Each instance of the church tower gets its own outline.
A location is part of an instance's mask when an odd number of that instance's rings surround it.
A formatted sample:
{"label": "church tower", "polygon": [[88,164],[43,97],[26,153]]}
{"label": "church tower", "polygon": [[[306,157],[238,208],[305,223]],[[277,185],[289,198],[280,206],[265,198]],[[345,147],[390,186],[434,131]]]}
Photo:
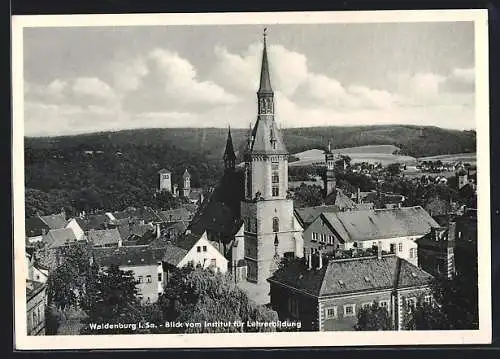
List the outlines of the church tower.
{"label": "church tower", "polygon": [[274,93],[271,86],[266,41],[266,35],[264,31],[264,39],[260,80],[260,86],[257,93],[258,111],[256,123],[250,133],[244,156],[245,167],[245,197],[241,204],[241,216],[244,223],[245,251],[245,258],[247,265],[247,281],[254,283],[258,286],[257,292],[262,294],[261,298],[251,298],[258,302],[265,303],[268,299],[269,286],[267,279],[273,274],[278,257],[303,257],[303,248],[302,229],[295,219],[293,208],[293,201],[288,195],[288,153],[283,140],[281,132],[275,120]]}
{"label": "church tower", "polygon": [[335,155],[331,152],[330,142],[328,148],[325,152],[325,158],[326,170],[324,179],[325,197],[329,195],[334,191],[336,186],[335,171]]}
{"label": "church tower", "polygon": [[224,164],[225,168],[225,172],[233,172],[235,169],[236,156],[234,150],[231,133],[230,129],[229,127],[227,138],[225,150],[223,157]]}
{"label": "church tower", "polygon": [[182,176],[182,194],[185,198],[189,197],[190,191],[190,181],[191,177],[187,169],[185,169],[185,171]]}

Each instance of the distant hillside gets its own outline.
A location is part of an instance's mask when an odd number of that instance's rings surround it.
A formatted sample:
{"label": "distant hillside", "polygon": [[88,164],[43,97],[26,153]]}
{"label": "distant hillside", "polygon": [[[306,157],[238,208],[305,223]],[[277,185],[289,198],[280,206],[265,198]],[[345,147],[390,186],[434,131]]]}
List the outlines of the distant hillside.
{"label": "distant hillside", "polygon": [[[476,146],[476,135],[474,131],[460,131],[443,129],[435,127],[425,127],[393,125],[389,126],[322,127],[300,128],[283,129],[284,136],[288,150],[293,154],[315,148],[321,149],[327,147],[330,142],[333,149],[373,145],[394,145],[401,149],[401,155],[408,155],[414,157],[420,157],[475,152]],[[169,129],[149,129],[127,130],[115,132],[105,132],[81,135],[44,138],[26,138],[27,146],[32,147],[97,149],[110,146],[117,148],[130,145],[143,146],[161,146],[167,144],[172,147],[206,156],[215,159],[220,159],[223,153],[227,129],[215,128],[173,128]],[[237,151],[242,152],[246,144],[248,129],[231,129],[235,147]]]}

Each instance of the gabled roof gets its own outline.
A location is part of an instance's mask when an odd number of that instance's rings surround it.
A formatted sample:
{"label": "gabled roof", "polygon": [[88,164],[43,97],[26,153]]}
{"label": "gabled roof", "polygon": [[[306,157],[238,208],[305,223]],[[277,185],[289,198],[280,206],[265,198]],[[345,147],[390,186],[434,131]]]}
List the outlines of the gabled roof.
{"label": "gabled roof", "polygon": [[340,211],[339,207],[335,205],[326,206],[325,204],[321,206],[317,206],[300,208],[295,208],[295,211],[298,217],[299,221],[303,224],[308,225],[312,223],[321,213],[334,212]]}
{"label": "gabled roof", "polygon": [[92,251],[93,258],[100,266],[109,267],[110,265],[125,266],[144,266],[155,265],[161,262],[164,254],[165,248],[154,248],[147,246],[126,246],[128,247],[108,248],[94,248]]}
{"label": "gabled roof", "polygon": [[43,240],[49,247],[53,248],[62,247],[77,242],[77,239],[72,229],[70,228],[62,228],[60,229],[52,229],[48,231],[46,235],[43,236]]}
{"label": "gabled roof", "polygon": [[115,227],[111,229],[97,230],[93,230],[89,231],[88,236],[89,241],[95,246],[101,245],[112,244],[118,244],[122,239],[120,233]]}
{"label": "gabled roof", "polygon": [[432,227],[439,227],[438,223],[420,206],[388,209],[380,209],[365,211],[353,211],[330,213],[323,213],[322,216],[344,241],[350,242],[354,241],[375,240],[384,238],[388,238],[424,235],[430,231]]}
{"label": "gabled roof", "polygon": [[386,255],[379,259],[375,257],[366,257],[338,260],[330,260],[320,269],[314,269],[308,270],[303,262],[295,261],[278,270],[268,281],[277,283],[301,290],[312,296],[318,297],[369,292],[379,290],[408,288],[428,285],[433,276],[405,260],[392,255]]}
{"label": "gabled roof", "polygon": [[163,258],[162,257],[163,262],[167,263],[173,266],[177,266],[183,258],[187,255],[188,251],[188,250],[184,249],[172,244],[167,244],[165,248],[165,250]]}
{"label": "gabled roof", "polygon": [[357,207],[356,203],[349,198],[341,189],[337,188],[333,192],[326,197],[324,202],[328,205],[333,205],[337,206],[340,210],[353,210],[357,209]]}
{"label": "gabled roof", "polygon": [[67,222],[63,214],[55,214],[51,215],[45,216],[40,216],[41,220],[51,229],[60,229],[65,227],[67,223]]}
{"label": "gabled roof", "polygon": [[26,219],[25,222],[25,233],[27,237],[33,237],[40,236],[45,233],[47,233],[50,229],[50,228],[40,217],[36,216],[35,217],[31,217]]}

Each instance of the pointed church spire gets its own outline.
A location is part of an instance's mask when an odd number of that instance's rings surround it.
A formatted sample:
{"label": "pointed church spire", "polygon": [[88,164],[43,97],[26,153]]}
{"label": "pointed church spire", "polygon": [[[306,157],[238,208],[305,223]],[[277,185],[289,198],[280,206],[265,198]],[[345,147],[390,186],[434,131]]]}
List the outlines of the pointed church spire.
{"label": "pointed church spire", "polygon": [[269,71],[269,67],[267,55],[267,46],[266,42],[267,32],[267,28],[265,28],[263,35],[263,43],[264,45],[263,50],[260,81],[260,85],[258,93],[265,94],[263,93],[269,94],[273,93],[271,85]]}
{"label": "pointed church spire", "polygon": [[227,170],[234,170],[235,166],[236,156],[234,150],[231,133],[229,125],[225,151],[223,157],[224,162],[226,171]]}

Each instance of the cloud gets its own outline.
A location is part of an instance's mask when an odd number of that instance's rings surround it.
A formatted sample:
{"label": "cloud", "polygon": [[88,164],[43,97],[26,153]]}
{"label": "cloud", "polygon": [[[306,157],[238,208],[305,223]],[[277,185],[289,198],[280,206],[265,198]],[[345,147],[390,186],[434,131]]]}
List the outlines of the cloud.
{"label": "cloud", "polygon": [[45,85],[27,83],[25,86],[25,96],[28,101],[40,102],[46,104],[61,104],[84,105],[107,105],[116,104],[117,98],[113,89],[105,82],[95,77],[79,77],[66,80],[56,79]]}
{"label": "cloud", "polygon": [[472,84],[474,83],[475,79],[475,69],[473,68],[454,68],[451,75],[452,78],[465,83]]}
{"label": "cloud", "polygon": [[144,60],[147,68],[135,90],[127,93],[124,100],[124,104],[129,111],[136,112],[142,112],[151,111],[158,112],[165,111],[186,110],[195,111],[209,107],[230,105],[240,102],[238,98],[214,82],[200,80],[194,67],[189,61],[181,57],[175,52],[157,48],[150,52]]}

